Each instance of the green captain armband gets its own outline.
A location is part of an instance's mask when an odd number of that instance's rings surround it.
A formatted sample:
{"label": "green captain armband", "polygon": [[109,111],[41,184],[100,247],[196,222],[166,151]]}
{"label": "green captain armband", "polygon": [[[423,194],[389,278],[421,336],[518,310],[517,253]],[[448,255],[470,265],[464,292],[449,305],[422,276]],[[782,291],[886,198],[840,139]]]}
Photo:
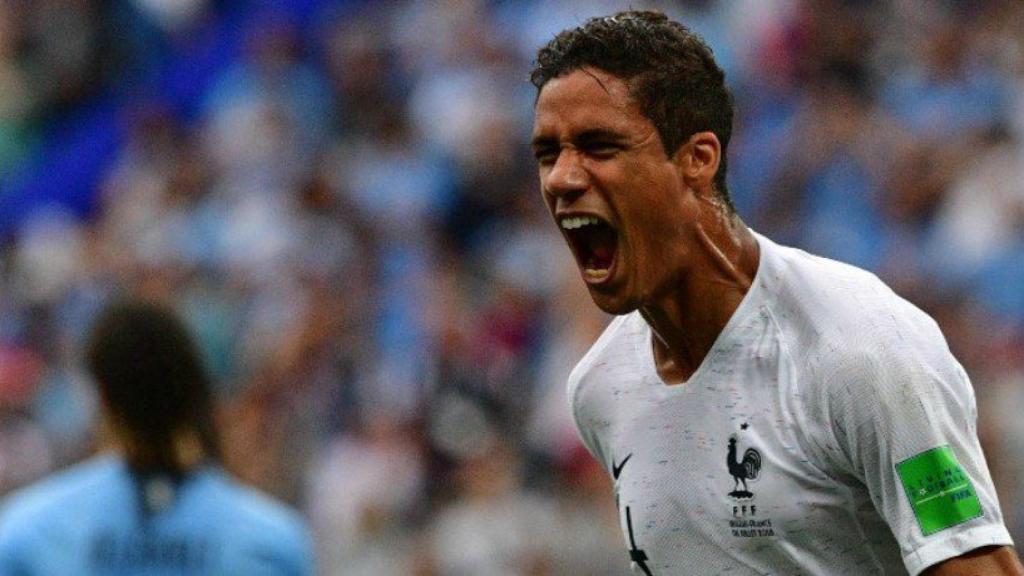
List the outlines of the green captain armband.
{"label": "green captain armband", "polygon": [[950,446],[946,445],[928,450],[897,464],[896,469],[923,534],[927,536],[942,530],[981,516],[983,513],[979,499],[970,480],[959,464]]}

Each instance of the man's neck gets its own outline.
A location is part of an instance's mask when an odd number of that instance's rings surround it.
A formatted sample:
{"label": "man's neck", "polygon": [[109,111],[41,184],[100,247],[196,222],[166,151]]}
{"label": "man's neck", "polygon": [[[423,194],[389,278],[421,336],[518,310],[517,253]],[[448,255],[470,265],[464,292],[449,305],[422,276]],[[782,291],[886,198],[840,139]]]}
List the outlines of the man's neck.
{"label": "man's neck", "polygon": [[[163,459],[154,452],[154,448],[126,434],[108,436],[101,444],[101,450],[110,451],[123,455],[129,462],[144,468],[151,468]],[[191,471],[206,461],[207,456],[199,437],[194,431],[176,433],[172,439],[170,448],[173,453],[173,459],[183,472]]]}
{"label": "man's neck", "polygon": [[640,307],[640,312],[652,329],[654,357],[658,373],[667,384],[683,383],[697,370],[751,286],[759,265],[759,246],[751,231],[735,216],[723,215],[712,223],[698,226],[695,250],[698,259],[682,277],[677,288]]}

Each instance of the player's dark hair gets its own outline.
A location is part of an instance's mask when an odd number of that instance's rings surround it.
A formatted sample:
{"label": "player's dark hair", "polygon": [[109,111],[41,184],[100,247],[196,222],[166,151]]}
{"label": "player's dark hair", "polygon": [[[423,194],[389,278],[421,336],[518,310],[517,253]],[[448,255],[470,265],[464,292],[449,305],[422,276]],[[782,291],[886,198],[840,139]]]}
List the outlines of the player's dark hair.
{"label": "player's dark hair", "polygon": [[184,324],[173,311],[159,304],[135,300],[123,300],[110,305],[100,314],[93,327],[86,349],[87,368],[95,379],[104,403],[133,442],[145,449],[145,461],[128,463],[134,470],[149,474],[165,474],[178,479],[185,473],[183,463],[178,461],[174,443],[175,433],[190,431],[196,434],[207,458],[220,461],[220,447],[213,417],[213,405],[210,382],[198,350]]}
{"label": "player's dark hair", "polygon": [[539,92],[549,80],[586,67],[593,67],[617,76],[629,84],[631,96],[656,127],[666,152],[672,154],[696,132],[712,131],[720,141],[722,152],[719,168],[714,180],[716,191],[730,210],[734,210],[726,185],[726,153],[732,130],[733,110],[732,98],[724,82],[724,72],[717,64],[710,49],[701,38],[660,12],[648,11],[624,11],[611,16],[592,18],[581,26],[561,32],[539,51],[530,79]]}

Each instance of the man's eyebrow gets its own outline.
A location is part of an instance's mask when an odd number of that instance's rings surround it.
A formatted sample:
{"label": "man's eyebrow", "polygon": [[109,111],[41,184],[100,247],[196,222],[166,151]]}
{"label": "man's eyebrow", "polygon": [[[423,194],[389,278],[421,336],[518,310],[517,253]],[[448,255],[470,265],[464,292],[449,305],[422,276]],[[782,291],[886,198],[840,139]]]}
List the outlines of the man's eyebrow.
{"label": "man's eyebrow", "polygon": [[578,144],[584,144],[596,142],[618,142],[626,139],[625,135],[609,129],[596,128],[582,131],[571,139]]}
{"label": "man's eyebrow", "polygon": [[[571,137],[571,141],[577,145],[585,145],[604,142],[617,143],[625,141],[628,138],[625,135],[613,130],[601,128],[591,128],[583,131]],[[531,140],[531,148],[535,150],[557,146],[558,144],[558,139],[554,137],[545,135],[538,135]]]}
{"label": "man's eyebrow", "polygon": [[531,144],[531,148],[535,150],[538,149],[551,147],[557,145],[557,139],[553,137],[549,136],[542,135],[538,135],[532,139]]}

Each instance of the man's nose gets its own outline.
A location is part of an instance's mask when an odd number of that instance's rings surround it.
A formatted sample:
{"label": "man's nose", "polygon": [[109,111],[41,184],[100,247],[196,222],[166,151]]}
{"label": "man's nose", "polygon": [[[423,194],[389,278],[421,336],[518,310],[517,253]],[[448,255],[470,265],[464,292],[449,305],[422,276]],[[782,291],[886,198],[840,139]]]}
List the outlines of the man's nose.
{"label": "man's nose", "polygon": [[565,149],[558,156],[547,178],[546,187],[549,194],[556,197],[580,194],[589,186],[588,176],[582,165],[580,152],[572,149]]}

